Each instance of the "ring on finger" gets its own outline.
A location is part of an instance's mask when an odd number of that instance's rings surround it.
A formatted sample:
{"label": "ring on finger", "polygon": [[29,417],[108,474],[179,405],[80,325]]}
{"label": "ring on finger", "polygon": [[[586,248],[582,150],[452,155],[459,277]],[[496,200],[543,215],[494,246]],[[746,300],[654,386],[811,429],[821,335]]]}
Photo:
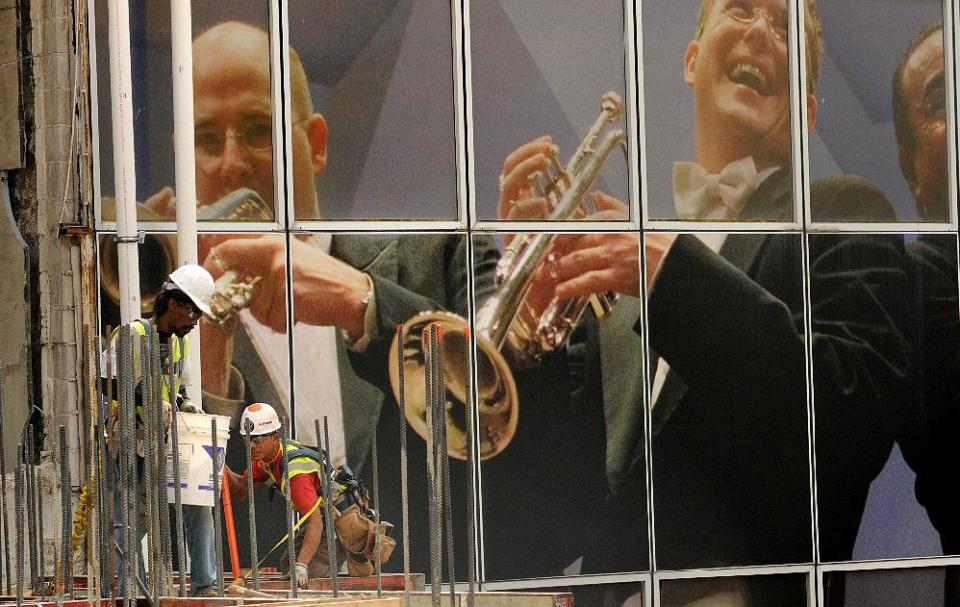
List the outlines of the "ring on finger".
{"label": "ring on finger", "polygon": [[559,281],[560,275],[558,264],[558,256],[554,253],[552,253],[547,256],[547,269],[550,277],[556,281]]}
{"label": "ring on finger", "polygon": [[505,184],[505,178],[504,174],[501,173],[498,178],[499,188],[500,193],[504,190]]}
{"label": "ring on finger", "polygon": [[215,247],[210,249],[209,256],[220,272],[224,273],[228,271],[225,265],[221,259],[218,255]]}

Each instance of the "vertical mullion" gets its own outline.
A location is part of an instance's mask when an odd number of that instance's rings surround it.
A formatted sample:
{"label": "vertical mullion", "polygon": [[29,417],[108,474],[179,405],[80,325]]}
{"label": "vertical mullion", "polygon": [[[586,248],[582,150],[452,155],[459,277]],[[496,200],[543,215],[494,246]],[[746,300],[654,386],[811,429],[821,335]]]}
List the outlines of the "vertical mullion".
{"label": "vertical mullion", "polygon": [[274,130],[274,199],[277,225],[284,231],[286,284],[285,303],[287,308],[286,325],[288,352],[288,409],[291,439],[296,439],[295,394],[294,335],[294,313],[290,218],[293,214],[291,207],[294,196],[290,155],[292,151],[290,129],[289,58],[289,27],[287,21],[289,13],[287,0],[269,0],[270,20],[271,81],[272,115]]}

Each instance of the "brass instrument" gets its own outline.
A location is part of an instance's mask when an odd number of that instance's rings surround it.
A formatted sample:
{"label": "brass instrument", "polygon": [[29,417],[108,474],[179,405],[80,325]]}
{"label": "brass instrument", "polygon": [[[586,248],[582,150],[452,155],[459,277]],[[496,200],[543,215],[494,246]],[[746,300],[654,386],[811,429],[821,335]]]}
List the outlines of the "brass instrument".
{"label": "brass instrument", "polygon": [[[535,270],[548,259],[556,234],[539,233],[516,236],[497,265],[497,290],[484,302],[475,315],[479,457],[484,460],[494,457],[505,449],[516,432],[519,410],[516,384],[507,357],[519,364],[530,364],[563,343],[587,305],[592,305],[600,316],[616,301],[609,296],[593,296],[550,302],[542,313],[533,312],[527,297]],[[463,336],[468,320],[450,312],[428,311],[414,316],[403,325],[404,391],[407,421],[420,436],[426,439],[425,378],[422,331],[435,322],[443,326],[447,399],[445,408],[448,448],[451,456],[460,459],[467,458],[466,416],[469,412],[465,376],[469,344]],[[623,105],[618,95],[609,91],[601,99],[601,112],[565,168],[554,158],[552,175],[537,176],[539,193],[546,198],[551,209],[548,221],[562,221],[584,217],[583,200],[613,149],[620,146],[626,152],[626,134],[620,129],[604,130],[622,116]],[[395,336],[391,349],[388,372],[395,397],[399,400],[398,340]]]}
{"label": "brass instrument", "polygon": [[[176,267],[176,246],[174,234],[146,234],[139,248],[140,267],[150,270],[141,273],[141,314],[149,314],[152,310],[153,300],[161,291],[168,276]],[[201,221],[270,221],[273,216],[273,211],[256,192],[248,188],[239,188],[214,203],[197,207],[197,219]],[[228,271],[216,281],[216,292],[212,299],[213,320],[222,322],[248,304],[260,277],[241,277],[236,271]],[[116,242],[111,237],[101,246],[100,255],[101,283],[107,295],[115,302],[119,302],[119,284]],[[160,216],[150,208],[138,203],[137,208],[138,221],[161,221],[172,219]],[[116,217],[114,198],[104,197],[102,203],[102,217]]]}

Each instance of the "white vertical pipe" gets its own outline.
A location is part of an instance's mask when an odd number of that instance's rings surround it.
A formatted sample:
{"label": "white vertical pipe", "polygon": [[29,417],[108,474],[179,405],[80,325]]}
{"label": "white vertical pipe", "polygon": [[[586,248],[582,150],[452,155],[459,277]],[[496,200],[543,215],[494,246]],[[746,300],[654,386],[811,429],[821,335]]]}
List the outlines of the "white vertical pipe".
{"label": "white vertical pipe", "polygon": [[[171,0],[171,37],[173,84],[175,174],[177,201],[177,252],[179,265],[198,263],[197,238],[197,224],[196,167],[195,163],[192,52],[192,20],[190,0]],[[187,388],[188,395],[194,402],[201,403],[201,380],[200,331],[198,327],[190,333],[190,352],[189,356],[191,383]]]}
{"label": "white vertical pipe", "polygon": [[136,221],[136,190],[133,112],[133,95],[131,77],[129,10],[128,0],[108,0],[110,69],[111,77],[112,129],[117,225],[118,274],[119,280],[121,322],[126,323],[140,316],[140,293]]}

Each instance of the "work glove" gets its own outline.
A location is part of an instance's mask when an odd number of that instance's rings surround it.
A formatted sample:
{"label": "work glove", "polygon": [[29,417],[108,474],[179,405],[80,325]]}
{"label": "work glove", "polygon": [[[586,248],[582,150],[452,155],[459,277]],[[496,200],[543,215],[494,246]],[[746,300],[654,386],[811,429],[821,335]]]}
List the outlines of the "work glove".
{"label": "work glove", "polygon": [[201,408],[192,401],[188,399],[181,399],[178,404],[178,410],[183,413],[198,414],[203,412]]}
{"label": "work glove", "polygon": [[163,420],[163,427],[164,431],[169,430],[173,423],[173,405],[172,405],[166,401],[163,401],[163,408],[160,412],[161,417]]}
{"label": "work glove", "polygon": [[301,589],[306,589],[308,585],[308,565],[296,561],[295,566],[295,574],[297,587]]}

